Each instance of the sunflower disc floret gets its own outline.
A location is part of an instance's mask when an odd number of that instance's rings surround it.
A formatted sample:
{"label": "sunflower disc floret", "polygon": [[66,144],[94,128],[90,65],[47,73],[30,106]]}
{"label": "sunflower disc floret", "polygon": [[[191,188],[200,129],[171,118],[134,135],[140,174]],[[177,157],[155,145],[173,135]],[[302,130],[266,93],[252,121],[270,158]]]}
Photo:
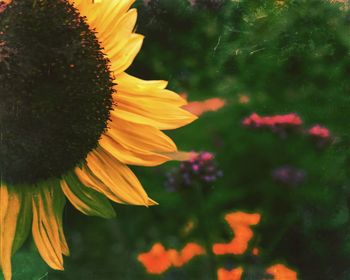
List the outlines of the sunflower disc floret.
{"label": "sunflower disc floret", "polygon": [[63,0],[38,1],[28,0],[21,0],[12,2],[0,15],[0,118],[1,132],[0,165],[3,182],[14,184],[33,184],[50,178],[59,177],[84,160],[88,153],[95,148],[101,135],[105,130],[112,104],[113,84],[107,58],[103,54],[95,34],[71,4]]}

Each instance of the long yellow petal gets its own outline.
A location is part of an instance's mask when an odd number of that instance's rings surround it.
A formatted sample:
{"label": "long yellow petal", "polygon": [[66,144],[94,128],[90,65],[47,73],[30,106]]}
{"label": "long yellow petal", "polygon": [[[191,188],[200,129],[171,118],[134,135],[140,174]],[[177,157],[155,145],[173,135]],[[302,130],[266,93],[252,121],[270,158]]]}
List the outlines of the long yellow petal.
{"label": "long yellow petal", "polygon": [[126,13],[116,20],[112,20],[107,30],[118,30],[117,34],[109,33],[101,38],[103,41],[103,46],[106,53],[109,57],[111,57],[122,50],[127,43],[129,38],[133,33],[137,18],[137,13],[136,9],[131,9]]}
{"label": "long yellow petal", "polygon": [[106,196],[115,201],[121,203],[139,205],[144,205],[146,206],[155,204],[149,198],[135,175],[126,165],[121,163],[98,146],[94,151],[90,152],[86,160],[86,164],[89,169],[98,180],[103,183],[107,190],[100,189]]}
{"label": "long yellow petal", "polygon": [[158,129],[165,130],[174,129],[188,124],[198,118],[180,107],[185,105],[186,101],[173,92],[172,92],[163,88],[167,85],[162,81],[145,81],[123,73],[124,74],[117,75],[115,81],[117,85],[115,88],[117,92],[113,97],[116,104],[116,110],[112,111],[111,115],[119,119],[140,124],[153,126]]}
{"label": "long yellow petal", "polygon": [[61,182],[61,188],[65,195],[76,209],[87,215],[94,216],[99,216],[105,218],[110,218],[115,217],[115,212],[113,208],[110,204],[108,200],[101,194],[97,192],[92,189],[85,186],[81,183],[74,173],[72,174],[67,174]]}
{"label": "long yellow petal", "polygon": [[107,52],[106,55],[110,60],[111,65],[110,66],[110,70],[115,74],[121,73],[127,69],[133,62],[135,58],[141,49],[143,43],[144,37],[144,36],[137,34],[132,34],[123,49],[118,53],[110,57]]}
{"label": "long yellow petal", "polygon": [[11,255],[21,246],[28,236],[31,219],[31,212],[30,195],[10,187],[3,185],[0,188],[0,263],[0,267],[2,268],[5,279],[8,280],[12,278],[11,265]]}
{"label": "long yellow petal", "polygon": [[58,228],[60,244],[62,252],[63,255],[68,256],[70,255],[69,248],[64,234],[63,227],[63,214],[65,206],[66,200],[63,194],[59,188],[59,183],[58,181],[56,186],[55,184],[55,196],[53,202],[53,208],[56,219],[58,224]]}
{"label": "long yellow petal", "polygon": [[14,192],[10,190],[7,186],[1,185],[0,188],[0,227],[0,265],[2,269],[4,276],[5,280],[10,280],[12,277],[11,259],[13,244],[16,232],[18,216],[20,212],[21,202],[21,198]]}
{"label": "long yellow petal", "polygon": [[121,200],[115,195],[113,193],[103,182],[96,177],[86,165],[81,166],[83,167],[79,167],[75,168],[75,173],[82,184],[105,195],[106,197],[115,202],[119,203],[123,203],[123,201]]}
{"label": "long yellow petal", "polygon": [[33,196],[33,217],[32,232],[34,240],[40,254],[45,261],[52,269],[63,270],[63,258],[62,254],[68,255],[69,253],[67,244],[63,234],[62,223],[62,214],[65,201],[63,193],[59,188],[59,184],[49,182],[42,186],[38,186]]}
{"label": "long yellow petal", "polygon": [[161,100],[164,102],[170,103],[174,106],[180,107],[187,104],[187,101],[180,96],[174,92],[166,89],[168,82],[163,80],[145,80],[137,78],[127,74],[125,72],[117,75],[115,80],[117,84],[115,88],[118,91],[120,91],[127,95],[138,97],[146,97],[152,100],[158,101]]}
{"label": "long yellow petal", "polygon": [[111,112],[112,115],[116,117],[124,120],[147,125],[151,125],[161,130],[169,130],[178,128],[186,125],[192,122],[197,119],[197,117],[181,108],[172,106],[168,104],[156,103],[150,104],[146,104],[136,103],[136,100],[131,100],[120,94],[118,99],[118,103],[117,110]]}
{"label": "long yellow petal", "polygon": [[160,152],[154,153],[156,152],[142,151],[138,151],[127,148],[123,146],[111,137],[107,135],[103,135],[99,141],[99,145],[108,153],[124,164],[140,166],[156,166],[161,164],[172,159],[172,158],[167,155]]}
{"label": "long yellow petal", "polygon": [[130,6],[135,2],[132,0],[106,1],[99,1],[99,3],[93,3],[93,1],[87,0],[74,1],[70,0],[84,17],[86,17],[90,28],[96,30],[96,35],[105,51],[105,55],[110,59],[111,69],[115,74],[121,73],[129,67],[140,50],[143,40],[143,36],[134,33],[134,27],[136,23],[137,13],[136,9],[129,10]]}
{"label": "long yellow petal", "polygon": [[69,2],[75,6],[79,11],[82,16],[86,17],[89,24],[91,28],[96,30],[99,34],[107,34],[116,33],[115,29],[111,28],[110,23],[115,22],[127,12],[135,0],[117,0],[99,1],[99,3],[94,2],[90,0],[69,0]]}
{"label": "long yellow petal", "polygon": [[32,206],[31,191],[27,190],[22,190],[24,191],[15,190],[19,193],[18,194],[21,199],[21,207],[17,222],[16,233],[15,238],[13,244],[12,254],[14,254],[23,244],[27,238],[29,234],[31,226],[32,220]]}
{"label": "long yellow petal", "polygon": [[157,165],[171,159],[168,157],[163,155],[162,153],[173,153],[177,151],[177,148],[175,144],[169,137],[159,130],[149,125],[138,124],[120,119],[114,116],[111,116],[111,120],[108,124],[109,128],[105,135],[102,136],[99,143],[105,150],[112,154],[122,162],[128,164],[150,166]]}

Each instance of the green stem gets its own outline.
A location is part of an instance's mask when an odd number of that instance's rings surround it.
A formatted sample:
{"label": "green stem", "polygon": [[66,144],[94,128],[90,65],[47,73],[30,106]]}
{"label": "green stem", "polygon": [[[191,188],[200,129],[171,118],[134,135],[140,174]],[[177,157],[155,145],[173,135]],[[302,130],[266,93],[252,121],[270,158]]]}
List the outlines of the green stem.
{"label": "green stem", "polygon": [[202,186],[200,184],[196,183],[194,185],[197,195],[196,201],[198,201],[197,207],[199,211],[198,210],[199,223],[199,227],[204,236],[205,247],[207,248],[207,253],[209,261],[209,269],[212,275],[211,279],[216,279],[216,267],[217,267],[215,258],[211,250],[212,245],[210,239],[210,229],[208,229],[208,223],[206,222],[210,216],[208,215],[205,202],[206,202],[204,195]]}

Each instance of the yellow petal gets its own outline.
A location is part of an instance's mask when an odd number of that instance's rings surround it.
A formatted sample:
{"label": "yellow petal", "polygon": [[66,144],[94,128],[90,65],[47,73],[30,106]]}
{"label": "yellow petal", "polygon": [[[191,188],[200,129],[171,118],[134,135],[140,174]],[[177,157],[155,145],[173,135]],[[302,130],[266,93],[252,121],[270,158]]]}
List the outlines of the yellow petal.
{"label": "yellow petal", "polygon": [[32,209],[31,192],[27,190],[23,190],[23,191],[19,193],[19,194],[21,198],[21,207],[17,222],[16,232],[15,239],[14,238],[12,253],[14,254],[23,244],[27,238],[30,231],[32,220]]}
{"label": "yellow petal", "polygon": [[[137,18],[137,13],[136,9],[132,9],[125,13],[119,18],[111,21],[109,24],[108,30],[118,30],[118,32],[109,32],[99,40],[102,40],[101,44],[103,44],[104,49],[108,57],[113,57],[116,53],[120,52],[123,48],[127,44],[128,40],[133,33]],[[100,32],[100,37],[104,34]]]}
{"label": "yellow petal", "polygon": [[56,186],[55,184],[55,195],[53,203],[54,214],[55,214],[58,225],[59,237],[62,254],[66,256],[69,256],[70,254],[67,242],[64,234],[63,227],[63,214],[66,201],[64,196],[59,188],[59,183],[58,181]]}
{"label": "yellow petal", "polygon": [[100,146],[125,164],[129,164],[147,166],[155,166],[171,159],[161,153],[173,153],[177,151],[176,145],[169,137],[159,130],[151,126],[138,124],[120,119],[114,116],[111,116],[111,120],[108,124],[109,128],[106,134],[102,136],[99,142]]}
{"label": "yellow petal", "polygon": [[190,152],[179,151],[171,153],[165,152],[162,154],[168,157],[172,160],[179,161],[187,161],[194,157],[195,153],[194,152]]}
{"label": "yellow petal", "polygon": [[139,181],[132,171],[125,165],[121,163],[102,149],[99,147],[90,153],[87,158],[87,166],[92,173],[107,189],[99,188],[106,196],[115,201],[121,203],[147,206],[154,203],[151,202]]}
{"label": "yellow petal", "polygon": [[107,135],[103,135],[99,141],[99,145],[108,153],[124,164],[136,165],[141,166],[154,166],[159,165],[171,159],[169,156],[158,153],[146,151],[142,151],[142,152],[130,149],[123,146]]}
{"label": "yellow petal", "polygon": [[105,195],[108,198],[118,203],[123,203],[123,201],[113,194],[107,186],[93,174],[92,173],[90,169],[85,165],[81,166],[83,167],[78,167],[75,169],[75,173],[82,184]]}
{"label": "yellow petal", "polygon": [[63,234],[62,223],[62,214],[65,201],[63,193],[59,188],[59,184],[49,182],[42,186],[36,186],[37,189],[34,194],[32,202],[33,204],[33,221],[32,228],[33,238],[41,256],[52,269],[63,270],[63,258],[62,254],[68,255],[69,253],[67,244]]}
{"label": "yellow petal", "polygon": [[110,66],[110,70],[115,74],[121,73],[127,69],[133,62],[135,58],[141,49],[143,42],[144,36],[137,34],[132,34],[122,50],[110,57],[108,53],[106,53],[106,55],[110,60],[111,65]]}
{"label": "yellow petal", "polygon": [[[116,76],[115,80],[117,84],[115,89],[122,92],[126,95],[129,95],[133,97],[146,97],[149,99],[157,101],[161,100],[164,102],[170,103],[174,106],[180,107],[187,104],[187,101],[177,94],[175,92],[165,89],[168,83],[167,81],[161,80],[143,80],[127,74],[125,72]],[[117,98],[117,94],[115,97]]]}
{"label": "yellow petal", "polygon": [[150,125],[162,130],[169,130],[178,128],[188,124],[192,122],[198,118],[187,111],[178,107],[171,106],[170,104],[160,103],[161,102],[151,104],[149,103],[136,103],[136,100],[131,100],[120,94],[118,101],[117,109],[111,112],[112,115],[121,119],[139,124],[143,124]]}
{"label": "yellow petal", "polygon": [[5,280],[10,280],[12,277],[11,259],[13,244],[16,232],[18,217],[20,212],[21,204],[21,198],[14,192],[10,190],[7,186],[1,185],[0,188],[0,246],[0,265],[2,269],[4,276]]}
{"label": "yellow petal", "polygon": [[117,75],[115,81],[117,85],[116,88],[117,93],[113,97],[116,104],[116,109],[111,112],[112,116],[123,120],[140,124],[149,125],[162,130],[174,129],[188,124],[198,118],[180,107],[187,103],[186,101],[173,92],[163,89],[164,82],[160,81],[145,81],[123,73],[124,74]]}
{"label": "yellow petal", "polygon": [[110,218],[115,217],[115,212],[113,208],[110,204],[108,200],[101,194],[97,192],[92,189],[85,186],[81,183],[74,173],[64,176],[64,180],[61,180],[61,186],[62,190],[73,206],[83,213],[87,215],[94,216],[100,216],[106,218]]}
{"label": "yellow petal", "polygon": [[116,74],[124,71],[129,67],[140,50],[143,40],[143,36],[133,32],[135,26],[137,15],[136,9],[128,10],[134,1],[127,0],[111,1],[100,1],[94,4],[91,0],[85,0],[76,1],[70,0],[84,17],[86,17],[90,28],[96,30],[96,35],[101,45],[105,51],[105,55],[110,59],[111,65],[110,69]]}
{"label": "yellow petal", "polygon": [[89,24],[91,28],[96,30],[99,34],[109,34],[113,32],[117,33],[110,25],[111,22],[115,22],[127,12],[135,0],[109,0],[101,1],[98,3],[94,3],[90,0],[69,0],[69,2],[75,6],[79,11],[82,16],[86,17]]}

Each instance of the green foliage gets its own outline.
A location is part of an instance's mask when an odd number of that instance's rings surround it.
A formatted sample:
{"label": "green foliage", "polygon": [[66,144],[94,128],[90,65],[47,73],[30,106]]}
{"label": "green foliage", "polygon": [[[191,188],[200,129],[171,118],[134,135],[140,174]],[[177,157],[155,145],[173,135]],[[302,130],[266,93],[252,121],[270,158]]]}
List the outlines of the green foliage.
{"label": "green foliage", "polygon": [[[188,92],[190,100],[201,100],[208,96],[219,96],[228,99],[229,105],[220,112],[208,114],[194,124],[175,134],[180,147],[211,150],[215,152],[224,171],[224,177],[205,201],[211,221],[226,210],[243,209],[261,212],[263,217],[259,230],[259,244],[264,248],[260,261],[266,264],[282,260],[299,271],[302,279],[347,279],[345,273],[350,256],[348,245],[349,225],[348,209],[349,205],[349,129],[347,113],[350,109],[349,94],[350,84],[349,80],[350,60],[349,12],[341,8],[341,4],[332,4],[327,1],[286,1],[282,4],[275,1],[227,1],[217,10],[209,10],[196,6],[174,11],[168,8],[170,0],[154,6],[150,5],[145,10],[158,11],[164,9],[168,11],[155,18],[148,16],[141,19],[140,32],[146,34],[146,41],[141,56],[134,67],[140,75],[149,75],[144,64],[153,65],[164,62],[168,67],[167,72],[157,67],[152,68],[152,75],[167,78],[168,73],[178,82],[171,83],[178,90]],[[289,134],[287,138],[281,138],[269,131],[252,130],[242,127],[241,120],[253,112],[268,115],[296,112],[304,119],[303,131]],[[300,168],[307,172],[307,179],[302,185],[295,187],[280,185],[273,180],[271,173],[277,167],[286,165]],[[330,130],[334,138],[331,146],[320,150],[306,134],[307,128],[319,122]],[[166,32],[180,23],[187,25],[186,32],[176,36],[176,32]],[[249,105],[238,103],[241,94],[250,97]],[[221,229],[213,229],[211,234],[220,236]],[[180,73],[187,73],[183,79],[173,77]],[[161,58],[159,63],[156,54]],[[187,61],[195,61],[192,65]]]}
{"label": "green foliage", "polygon": [[[13,276],[13,280],[20,280],[24,279],[33,280],[44,280],[48,279],[48,266],[44,263],[34,247],[34,245],[30,246],[27,243],[27,246],[16,253],[16,254],[13,258],[12,264],[14,268]],[[2,275],[0,275],[0,279],[3,279]]]}

